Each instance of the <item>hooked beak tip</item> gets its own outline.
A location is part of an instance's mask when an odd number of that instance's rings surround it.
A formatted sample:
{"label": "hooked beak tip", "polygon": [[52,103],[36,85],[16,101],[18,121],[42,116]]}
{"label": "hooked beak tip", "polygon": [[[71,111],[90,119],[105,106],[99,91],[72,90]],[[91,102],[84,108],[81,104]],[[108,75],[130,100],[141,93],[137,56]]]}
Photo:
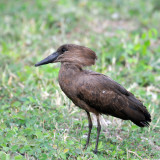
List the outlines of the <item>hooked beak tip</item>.
{"label": "hooked beak tip", "polygon": [[33,66],[37,67],[40,65],[36,64]]}
{"label": "hooked beak tip", "polygon": [[54,52],[54,53],[50,55],[44,59],[39,62],[35,64],[35,68],[36,67],[50,63],[52,63],[56,60],[59,55],[59,53],[58,52]]}

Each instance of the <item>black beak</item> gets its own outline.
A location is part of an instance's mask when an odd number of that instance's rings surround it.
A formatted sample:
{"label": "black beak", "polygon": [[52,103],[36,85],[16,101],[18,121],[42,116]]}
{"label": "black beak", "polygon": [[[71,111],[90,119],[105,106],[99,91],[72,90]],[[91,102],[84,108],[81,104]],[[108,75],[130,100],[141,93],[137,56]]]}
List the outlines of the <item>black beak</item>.
{"label": "black beak", "polygon": [[36,67],[42,65],[49,64],[47,63],[52,63],[56,60],[59,55],[59,53],[58,52],[54,52],[54,53],[50,55],[41,61],[35,64]]}

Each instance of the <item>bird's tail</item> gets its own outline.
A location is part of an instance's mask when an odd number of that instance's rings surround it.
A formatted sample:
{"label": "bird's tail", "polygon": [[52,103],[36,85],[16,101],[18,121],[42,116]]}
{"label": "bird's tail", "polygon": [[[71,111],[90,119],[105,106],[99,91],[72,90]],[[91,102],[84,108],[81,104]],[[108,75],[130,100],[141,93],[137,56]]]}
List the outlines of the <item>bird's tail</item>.
{"label": "bird's tail", "polygon": [[131,120],[133,123],[140,127],[147,127],[151,124],[148,123],[151,122],[151,118],[150,114],[143,114],[145,118],[146,119],[140,120]]}
{"label": "bird's tail", "polygon": [[151,122],[151,116],[144,105],[137,99],[133,96],[130,96],[129,99],[129,104],[128,111],[129,115],[128,115],[130,120],[135,124],[140,127],[147,127],[149,126],[149,122]]}

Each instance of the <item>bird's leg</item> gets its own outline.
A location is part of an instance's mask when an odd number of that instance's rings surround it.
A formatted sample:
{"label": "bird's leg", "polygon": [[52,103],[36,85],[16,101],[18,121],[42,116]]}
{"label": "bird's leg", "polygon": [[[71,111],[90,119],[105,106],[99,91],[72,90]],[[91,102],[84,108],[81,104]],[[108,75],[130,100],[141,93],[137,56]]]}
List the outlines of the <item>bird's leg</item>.
{"label": "bird's leg", "polygon": [[96,143],[95,150],[93,151],[96,155],[97,153],[98,144],[99,140],[99,137],[101,129],[101,123],[100,125],[99,115],[96,115],[97,119],[97,134]]}
{"label": "bird's leg", "polygon": [[91,131],[92,129],[92,121],[90,115],[91,114],[87,111],[86,110],[87,114],[88,120],[89,127],[88,125],[89,128],[87,140],[86,144],[84,148],[85,150],[87,148],[89,143]]}

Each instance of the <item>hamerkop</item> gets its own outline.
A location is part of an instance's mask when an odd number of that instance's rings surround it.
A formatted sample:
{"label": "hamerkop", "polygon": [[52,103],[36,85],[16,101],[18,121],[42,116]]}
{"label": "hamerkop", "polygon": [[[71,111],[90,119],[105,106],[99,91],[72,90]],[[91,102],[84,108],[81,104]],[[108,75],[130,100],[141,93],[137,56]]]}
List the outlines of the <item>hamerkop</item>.
{"label": "hamerkop", "polygon": [[96,155],[101,127],[99,116],[101,114],[109,115],[125,120],[131,120],[135,124],[140,127],[149,126],[149,122],[151,122],[151,117],[145,106],[130,92],[128,91],[122,86],[107,76],[99,73],[83,69],[84,66],[90,66],[94,64],[97,58],[95,52],[90,49],[86,47],[73,44],[66,44],[59,47],[56,52],[55,52],[43,60],[34,65],[38,66],[46,64],[51,63],[61,62],[61,67],[59,72],[59,76],[58,78],[60,86],[62,90],[73,103],[77,106],[86,111],[88,117],[89,125],[89,130],[86,144],[85,149],[88,146],[92,127],[92,122],[91,118],[90,113],[91,112],[95,114],[97,119],[97,135],[95,148],[94,152]]}

